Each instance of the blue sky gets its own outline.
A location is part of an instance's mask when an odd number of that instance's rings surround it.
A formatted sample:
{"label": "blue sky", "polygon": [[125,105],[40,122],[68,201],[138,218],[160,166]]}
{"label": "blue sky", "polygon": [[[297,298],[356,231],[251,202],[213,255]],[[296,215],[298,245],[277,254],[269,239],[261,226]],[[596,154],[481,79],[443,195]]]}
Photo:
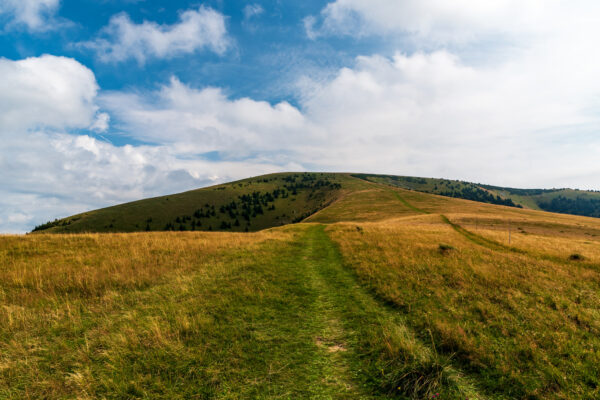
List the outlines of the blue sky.
{"label": "blue sky", "polygon": [[0,200],[0,232],[23,232],[47,220],[126,201],[185,190],[262,173],[291,170],[353,171],[441,177],[517,187],[574,187],[598,189],[600,138],[599,139],[600,58],[595,40],[600,33],[600,5],[588,0],[560,1],[520,0],[458,1],[420,0],[240,1],[70,0],[0,0]]}
{"label": "blue sky", "polygon": [[[262,100],[275,101],[295,99],[295,92],[285,86],[286,79],[293,79],[300,69],[314,69],[317,74],[325,70],[335,70],[350,63],[356,55],[377,51],[378,45],[372,40],[357,40],[350,38],[334,38],[321,42],[308,41],[302,24],[305,17],[319,12],[325,3],[321,1],[305,1],[301,2],[279,1],[252,2],[246,1],[191,1],[184,0],[170,1],[167,6],[164,1],[152,0],[131,1],[63,0],[56,17],[63,19],[64,28],[32,35],[27,29],[13,29],[1,36],[0,51],[5,58],[16,59],[39,56],[43,54],[63,55],[74,58],[94,71],[98,83],[103,90],[121,90],[127,88],[156,87],[172,73],[193,87],[216,86],[225,88],[231,97],[247,96]],[[133,59],[117,63],[100,62],[93,52],[74,46],[75,43],[93,40],[115,14],[127,13],[133,22],[139,24],[145,20],[167,25],[177,24],[180,13],[200,7],[208,7],[223,14],[226,18],[227,32],[232,42],[230,48],[220,55],[206,50],[163,59],[156,59],[141,65]]]}

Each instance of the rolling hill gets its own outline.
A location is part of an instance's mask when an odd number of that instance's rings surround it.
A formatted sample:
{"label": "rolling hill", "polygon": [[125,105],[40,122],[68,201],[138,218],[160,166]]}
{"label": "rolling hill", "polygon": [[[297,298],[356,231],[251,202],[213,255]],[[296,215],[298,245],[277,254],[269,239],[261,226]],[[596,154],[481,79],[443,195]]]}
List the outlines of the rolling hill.
{"label": "rolling hill", "polygon": [[600,217],[600,191],[588,191],[573,189],[519,189],[480,184],[456,180],[387,175],[365,174],[352,174],[356,177],[373,182],[383,183],[406,189],[414,190],[451,197],[502,205],[527,208],[552,212],[595,217]]}
{"label": "rolling hill", "polygon": [[[373,184],[390,186],[444,196],[506,206],[596,217],[600,217],[600,193],[567,189],[513,189],[441,179],[380,175],[332,173],[280,173],[251,178],[182,193],[137,201],[80,214],[39,225],[33,230],[56,233],[162,231],[219,231],[250,232],[302,221],[323,210],[335,202],[357,192],[368,191],[374,197]],[[371,201],[381,203],[391,195],[383,189]]]}
{"label": "rolling hill", "polygon": [[344,193],[342,184],[350,179],[345,175],[318,173],[285,173],[262,176],[172,195],[142,200],[84,213],[47,223],[37,227],[34,231],[44,231],[58,233],[73,232],[118,232],[151,231],[256,231],[267,228],[298,222],[328,205]]}
{"label": "rolling hill", "polygon": [[[595,399],[600,397],[600,268],[600,220],[424,193],[345,174],[294,174],[270,175],[180,194],[136,202],[70,217],[32,235],[0,237],[0,398],[240,399],[244,398],[405,399]],[[191,232],[193,220],[202,228],[243,216],[240,210],[249,214],[248,229],[256,232]],[[72,233],[78,231],[135,230],[147,223],[161,229],[178,218],[185,231],[116,233]],[[231,230],[246,228],[232,224]]]}

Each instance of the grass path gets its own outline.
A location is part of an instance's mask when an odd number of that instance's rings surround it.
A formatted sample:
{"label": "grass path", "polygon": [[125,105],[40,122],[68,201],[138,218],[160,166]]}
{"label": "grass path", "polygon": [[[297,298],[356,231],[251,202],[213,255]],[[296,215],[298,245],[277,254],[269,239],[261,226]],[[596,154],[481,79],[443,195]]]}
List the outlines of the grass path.
{"label": "grass path", "polygon": [[593,270],[598,270],[598,265],[591,263],[581,263],[578,259],[573,260],[566,257],[561,258],[557,256],[540,252],[533,252],[522,249],[515,246],[511,246],[500,243],[494,240],[468,230],[462,226],[450,220],[444,215],[440,213],[440,216],[443,222],[449,225],[458,233],[473,243],[493,251],[514,253],[538,260],[544,260],[560,264],[592,269]]}
{"label": "grass path", "polygon": [[397,199],[404,205],[410,209],[418,213],[426,214],[430,214],[430,212],[421,209],[411,204],[402,197],[398,191],[398,190],[391,189]]}
{"label": "grass path", "polygon": [[458,224],[449,220],[444,214],[439,214],[443,222],[449,225],[458,233],[473,243],[487,248],[491,250],[498,251],[508,251],[523,254],[526,252],[517,248],[508,246],[470,231]]}
{"label": "grass path", "polygon": [[[302,250],[301,255],[297,260],[297,266],[301,268],[306,275],[306,279],[316,296],[312,308],[313,315],[309,316],[309,321],[317,328],[313,339],[317,349],[316,355],[323,373],[322,381],[329,390],[320,392],[319,397],[328,398],[351,399],[367,399],[374,398],[364,386],[360,386],[354,378],[353,366],[350,360],[356,355],[347,353],[354,351],[349,346],[350,336],[345,328],[340,305],[347,293],[339,293],[331,287],[332,270],[341,271],[341,265],[339,257],[321,226],[309,226],[299,243]],[[354,289],[352,281],[345,280],[343,287],[350,291]]]}
{"label": "grass path", "polygon": [[308,228],[302,240],[303,252],[302,263],[313,287],[317,293],[315,304],[316,317],[320,332],[315,339],[321,351],[325,353],[324,379],[336,388],[334,398],[426,398],[438,392],[443,392],[446,398],[482,398],[466,380],[453,368],[448,360],[438,356],[430,347],[420,342],[405,324],[400,313],[374,298],[372,293],[360,285],[352,271],[344,267],[342,258],[337,248],[326,234],[324,226],[316,225]]}

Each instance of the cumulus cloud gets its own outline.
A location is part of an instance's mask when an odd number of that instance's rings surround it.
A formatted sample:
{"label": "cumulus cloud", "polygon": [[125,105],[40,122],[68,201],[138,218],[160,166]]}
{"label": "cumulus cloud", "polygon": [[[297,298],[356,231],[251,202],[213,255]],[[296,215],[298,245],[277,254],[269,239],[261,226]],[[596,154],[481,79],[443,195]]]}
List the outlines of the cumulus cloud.
{"label": "cumulus cloud", "polygon": [[196,10],[188,10],[180,14],[179,22],[171,25],[161,25],[147,20],[138,25],[132,21],[127,14],[123,13],[113,16],[108,25],[102,31],[99,37],[92,41],[81,43],[82,47],[94,50],[103,62],[121,62],[132,58],[143,64],[148,58],[170,58],[203,50],[209,50],[218,54],[223,54],[231,44],[227,32],[224,15],[210,8],[202,6]]}
{"label": "cumulus cloud", "polygon": [[91,130],[99,133],[104,132],[109,129],[110,115],[106,113],[98,113],[95,120],[90,127]]}
{"label": "cumulus cloud", "polygon": [[[391,57],[378,56],[358,57],[354,65],[342,69],[329,81],[313,81],[308,78],[299,80],[300,108],[285,103],[271,104],[246,98],[230,99],[218,88],[193,89],[174,78],[159,90],[142,93],[109,93],[101,96],[101,103],[119,122],[119,128],[139,140],[171,146],[180,154],[188,157],[207,152],[217,152],[225,159],[249,159],[283,165],[294,162],[303,168],[384,172],[400,174],[454,177],[507,185],[577,186],[590,187],[589,172],[599,170],[595,165],[600,141],[590,134],[600,128],[600,119],[592,110],[600,84],[590,83],[594,69],[586,65],[588,80],[577,74],[564,78],[561,67],[582,71],[573,61],[558,63],[552,53],[539,50],[494,65],[474,66],[447,50],[409,54],[399,52]],[[568,152],[564,150],[564,143],[572,143]],[[545,68],[551,61],[556,68]]]}
{"label": "cumulus cloud", "polygon": [[575,186],[599,189],[589,176],[600,171],[594,163],[599,154],[600,140],[595,133],[600,127],[597,110],[600,85],[596,77],[600,62],[594,38],[600,34],[600,6],[597,2],[578,0],[571,2],[530,0],[526,1],[500,0],[481,2],[466,0],[450,2],[438,0],[337,0],[330,3],[317,15],[307,17],[304,22],[307,34],[314,40],[325,36],[380,37],[390,46],[411,49],[409,53],[398,51],[392,56],[359,57],[355,66],[342,69],[334,79],[324,84],[303,80],[303,111],[307,119],[346,146],[338,146],[328,159],[335,165],[350,158],[358,168],[398,173],[457,177],[506,185]]}
{"label": "cumulus cloud", "polygon": [[9,20],[8,27],[24,27],[30,31],[39,32],[55,29],[58,24],[53,18],[60,5],[60,0],[0,0],[0,14],[4,14]]}
{"label": "cumulus cloud", "polygon": [[441,0],[335,0],[322,9],[319,15],[306,17],[305,24],[308,35],[313,38],[326,35],[344,35],[355,36],[378,35],[404,35],[419,41],[418,45],[429,44],[463,44],[473,42],[497,41],[509,37],[518,41],[528,40],[530,36],[541,36],[555,32],[557,28],[566,27],[577,21],[585,20],[589,23],[597,23],[597,16],[600,9],[600,3],[588,0],[575,0],[567,3],[559,0],[492,0],[488,1],[462,0],[449,1]]}
{"label": "cumulus cloud", "polygon": [[[380,56],[358,57],[355,67],[342,69],[334,79],[325,85],[307,85],[303,109],[306,118],[328,136],[321,150],[315,150],[312,161],[333,169],[351,165],[352,169],[416,175],[454,177],[510,185],[571,186],[575,184],[591,186],[582,176],[576,178],[575,168],[581,173],[600,170],[593,162],[597,158],[600,141],[592,136],[573,138],[577,134],[596,131],[600,126],[600,118],[589,110],[589,96],[600,89],[598,85],[568,93],[546,81],[542,73],[537,80],[519,70],[521,66],[509,64],[484,68],[475,68],[465,64],[456,56],[446,51],[432,53],[398,54],[390,58]],[[563,146],[565,142],[576,143],[567,152]]]}
{"label": "cumulus cloud", "polygon": [[257,101],[247,98],[231,100],[218,88],[193,89],[182,83],[176,78],[172,78],[169,83],[157,91],[139,94],[117,92],[104,94],[101,98],[102,105],[120,121],[122,131],[132,133],[138,139],[149,142],[174,145],[191,154],[218,151],[236,158],[249,156],[258,152],[265,153],[299,145],[311,134],[306,128],[306,122],[301,112],[286,101],[273,105],[263,101]]}
{"label": "cumulus cloud", "polygon": [[95,100],[98,91],[98,87],[93,72],[78,62],[69,58],[46,55],[40,57],[36,57],[15,61],[0,58],[0,122],[0,135],[15,131],[33,128],[41,126],[58,129],[71,128],[87,128],[92,124],[98,110]]}

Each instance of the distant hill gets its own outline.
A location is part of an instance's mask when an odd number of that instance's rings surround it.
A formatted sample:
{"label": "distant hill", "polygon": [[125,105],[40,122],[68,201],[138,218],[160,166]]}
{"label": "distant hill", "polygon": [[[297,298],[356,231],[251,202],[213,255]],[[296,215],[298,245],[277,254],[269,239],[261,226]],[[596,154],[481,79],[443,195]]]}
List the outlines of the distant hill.
{"label": "distant hill", "polygon": [[[402,214],[391,188],[407,189],[413,191],[504,206],[596,217],[600,217],[600,193],[567,189],[515,189],[442,179],[368,174],[325,173],[277,173],[171,195],[141,200],[92,211],[45,223],[36,227],[33,232],[69,233],[94,232],[177,231],[255,231],[302,221],[331,222],[358,220],[372,220],[377,213],[379,219]],[[328,208],[332,203],[339,201],[338,207]]]}
{"label": "distant hill", "polygon": [[298,222],[328,205],[340,195],[346,175],[319,173],[284,173],[257,177],[181,193],[142,200],[88,212],[46,223],[36,227],[33,232],[73,233],[78,232],[123,232],[146,231],[256,231],[271,227]]}
{"label": "distant hill", "polygon": [[401,188],[450,197],[459,198],[493,204],[547,211],[552,212],[594,217],[600,217],[600,192],[569,189],[519,189],[472,183],[463,181],[431,178],[368,174],[354,174],[353,176],[372,182],[386,184]]}

